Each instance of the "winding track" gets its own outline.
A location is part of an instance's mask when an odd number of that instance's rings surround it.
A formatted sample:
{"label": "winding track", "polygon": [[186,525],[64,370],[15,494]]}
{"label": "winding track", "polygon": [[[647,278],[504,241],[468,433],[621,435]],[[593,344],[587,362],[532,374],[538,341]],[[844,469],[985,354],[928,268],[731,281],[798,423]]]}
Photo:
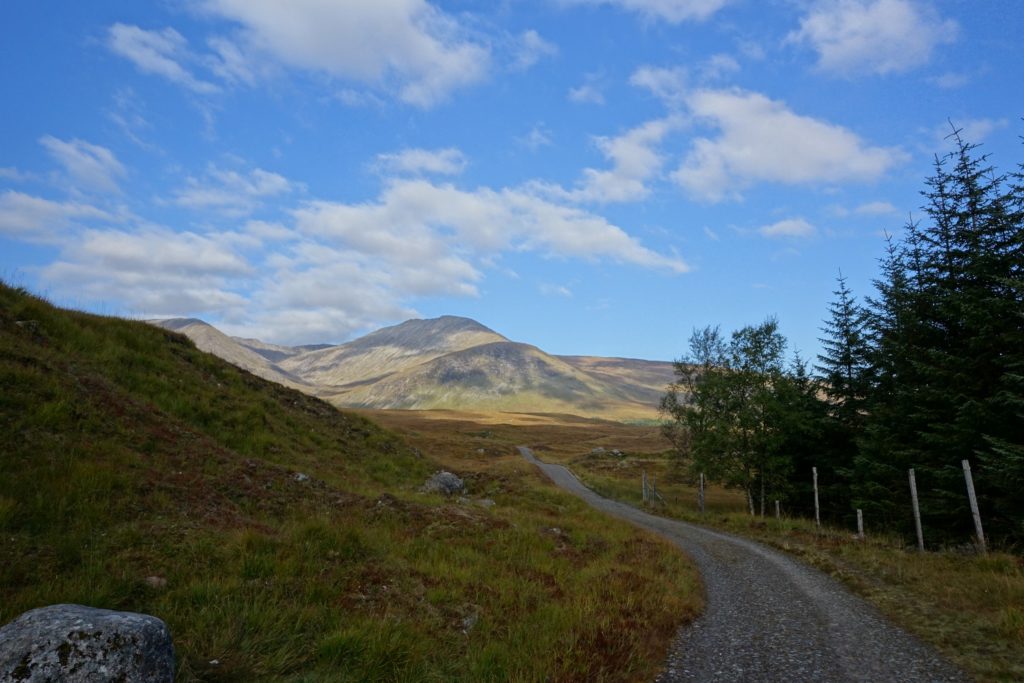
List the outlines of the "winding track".
{"label": "winding track", "polygon": [[926,645],[886,621],[873,607],[856,597],[831,578],[780,553],[753,542],[683,522],[658,517],[600,496],[586,487],[564,466],[540,462],[527,447],[518,447],[523,457],[540,468],[556,485],[576,495],[595,508],[655,532],[675,543],[695,561],[707,589],[705,614],[678,635],[658,683],[681,681],[772,681],[885,682],[964,681],[970,680]]}

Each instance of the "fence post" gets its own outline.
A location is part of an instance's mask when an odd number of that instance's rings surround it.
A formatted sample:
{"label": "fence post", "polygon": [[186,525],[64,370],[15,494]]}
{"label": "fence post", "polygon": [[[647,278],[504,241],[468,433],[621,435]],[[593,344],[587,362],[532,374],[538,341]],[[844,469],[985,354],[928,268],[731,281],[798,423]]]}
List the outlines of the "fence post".
{"label": "fence post", "polygon": [[986,553],[986,543],[983,531],[981,519],[973,482],[969,461],[965,459],[962,462],[966,484],[978,542],[980,550],[982,554]]}
{"label": "fence post", "polygon": [[857,516],[858,540],[864,540],[864,536],[863,517],[862,509],[856,509]]}
{"label": "fence post", "polygon": [[777,520],[781,520],[780,507],[780,503],[779,499],[774,501],[775,505],[775,516]]}
{"label": "fence post", "polygon": [[917,491],[915,475],[914,469],[912,467],[909,471],[909,480],[913,510],[919,552],[924,552],[924,545]]}
{"label": "fence post", "polygon": [[647,483],[646,470],[642,470],[642,499],[645,504],[648,500],[648,494]]}
{"label": "fence post", "polygon": [[820,509],[819,504],[818,481],[817,467],[812,467],[814,494],[815,516],[816,527],[820,529]]}
{"label": "fence post", "polygon": [[703,515],[705,511],[705,478],[704,473],[700,473],[699,484],[698,500],[699,508],[700,513]]}

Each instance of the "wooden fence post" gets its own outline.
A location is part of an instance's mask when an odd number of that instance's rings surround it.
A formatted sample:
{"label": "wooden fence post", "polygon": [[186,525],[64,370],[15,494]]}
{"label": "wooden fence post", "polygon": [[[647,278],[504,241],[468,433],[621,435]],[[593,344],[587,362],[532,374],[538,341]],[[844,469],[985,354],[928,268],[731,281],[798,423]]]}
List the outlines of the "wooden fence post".
{"label": "wooden fence post", "polygon": [[699,511],[703,515],[705,511],[705,478],[704,473],[700,473],[698,497]]}
{"label": "wooden fence post", "polygon": [[820,529],[820,509],[819,504],[818,481],[817,467],[812,467],[814,494],[815,516],[816,527]]}
{"label": "wooden fence post", "polygon": [[858,540],[864,540],[864,536],[863,517],[862,509],[856,509],[857,516]]}
{"label": "wooden fence post", "polygon": [[965,459],[962,463],[968,494],[976,532],[977,541],[982,554],[986,553],[986,543],[983,531],[982,524],[971,472],[969,461]]}
{"label": "wooden fence post", "polygon": [[909,471],[909,480],[915,525],[919,551],[924,553],[924,545],[917,491],[915,475],[914,469],[912,467]]}
{"label": "wooden fence post", "polygon": [[642,501],[646,503],[648,500],[648,492],[647,483],[646,470],[642,470]]}
{"label": "wooden fence post", "polygon": [[780,507],[780,503],[779,499],[774,501],[775,505],[775,516],[777,520],[781,520]]}

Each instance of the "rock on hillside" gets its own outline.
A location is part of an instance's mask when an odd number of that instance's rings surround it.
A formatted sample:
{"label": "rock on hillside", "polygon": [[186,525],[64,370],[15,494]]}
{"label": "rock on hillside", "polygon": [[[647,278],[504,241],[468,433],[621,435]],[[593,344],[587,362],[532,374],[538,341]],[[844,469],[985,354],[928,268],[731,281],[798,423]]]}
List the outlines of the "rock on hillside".
{"label": "rock on hillside", "polygon": [[174,677],[174,653],[169,630],[163,621],[153,616],[130,612],[121,612],[69,604],[58,604],[31,610],[0,629],[0,680],[5,681],[133,681],[144,683],[170,683]]}

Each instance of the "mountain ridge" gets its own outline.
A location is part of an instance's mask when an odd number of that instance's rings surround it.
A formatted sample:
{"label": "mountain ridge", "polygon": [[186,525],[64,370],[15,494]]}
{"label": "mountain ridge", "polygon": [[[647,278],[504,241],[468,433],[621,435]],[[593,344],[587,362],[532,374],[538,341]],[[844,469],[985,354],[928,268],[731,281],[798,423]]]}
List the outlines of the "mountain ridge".
{"label": "mountain ridge", "polygon": [[615,419],[654,419],[664,389],[674,379],[672,363],[628,358],[552,355],[533,345],[514,341],[470,318],[448,315],[429,319],[415,319],[384,328],[339,345],[282,346],[245,338],[229,337],[202,320],[183,318],[149,322],[185,333],[201,348],[260,376],[311,393],[339,407],[390,409],[455,409],[539,412],[554,412]]}

